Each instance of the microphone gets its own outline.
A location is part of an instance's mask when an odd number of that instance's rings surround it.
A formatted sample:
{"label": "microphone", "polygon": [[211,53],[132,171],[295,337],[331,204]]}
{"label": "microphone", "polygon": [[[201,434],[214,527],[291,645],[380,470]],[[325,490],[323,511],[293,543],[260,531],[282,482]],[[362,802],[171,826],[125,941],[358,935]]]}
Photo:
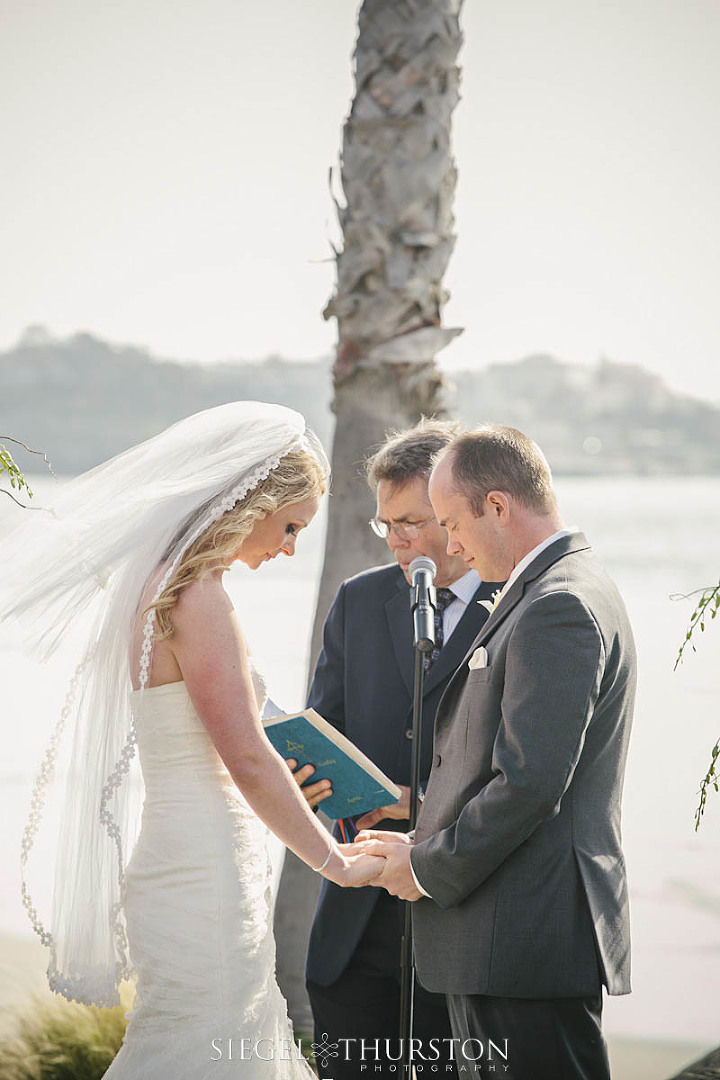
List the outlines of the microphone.
{"label": "microphone", "polygon": [[412,586],[411,601],[414,629],[414,647],[424,653],[431,653],[435,645],[435,624],[436,598],[433,583],[437,570],[435,563],[427,556],[418,556],[409,563],[409,570]]}

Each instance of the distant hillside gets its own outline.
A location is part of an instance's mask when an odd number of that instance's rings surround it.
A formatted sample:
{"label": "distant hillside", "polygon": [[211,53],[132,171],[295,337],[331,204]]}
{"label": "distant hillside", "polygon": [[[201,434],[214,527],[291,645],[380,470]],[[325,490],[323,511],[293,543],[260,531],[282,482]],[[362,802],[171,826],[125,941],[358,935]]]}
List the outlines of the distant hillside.
{"label": "distant hillside", "polygon": [[620,364],[602,360],[594,367],[564,363],[551,356],[536,355],[511,364],[494,364],[478,372],[463,372],[451,377],[455,385],[456,414],[467,422],[496,421],[516,426],[537,440],[557,474],[699,474],[720,472],[720,407],[671,391],[661,378],[636,365]]}
{"label": "distant hillside", "polygon": [[[16,347],[0,354],[0,434],[12,435],[46,451],[58,473],[73,473],[87,468],[145,438],[185,415],[229,400],[248,398],[280,402],[300,410],[329,448],[332,428],[330,361],[296,362],[273,358],[257,363],[242,362],[202,365],[156,359],[143,349],[115,346],[84,332],[60,341],[40,328],[31,328]],[[487,421],[507,422],[528,432],[539,441],[556,473],[585,474],[616,473],[669,474],[720,472],[720,408],[670,391],[660,379],[639,367],[602,361],[594,368],[564,363],[550,356],[532,356],[512,364],[495,364],[478,371],[454,373],[449,377],[448,404],[451,413],[471,425]]]}
{"label": "distant hillside", "polygon": [[272,401],[298,408],[325,442],[331,431],[330,388],[327,363],[290,363],[277,358],[258,363],[187,364],[154,359],[146,350],[113,345],[83,332],[65,340],[51,339],[34,329],[13,349],[0,355],[0,434],[13,435],[46,452],[57,472],[68,473],[80,472],[154,434],[186,415],[222,403],[243,398]]}

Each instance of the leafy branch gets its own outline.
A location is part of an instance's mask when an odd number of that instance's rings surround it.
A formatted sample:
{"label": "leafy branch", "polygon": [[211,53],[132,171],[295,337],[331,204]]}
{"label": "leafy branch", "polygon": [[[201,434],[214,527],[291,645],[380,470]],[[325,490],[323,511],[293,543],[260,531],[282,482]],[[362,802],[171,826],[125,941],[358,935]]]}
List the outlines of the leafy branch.
{"label": "leafy branch", "polygon": [[[11,487],[19,493],[25,490],[29,498],[33,498],[33,493],[25,477],[13,459],[12,455],[2,441],[0,441],[0,479],[5,473]],[[28,452],[42,457],[52,475],[55,476],[52,466],[46,454],[42,451],[36,450],[31,448],[21,441],[9,436],[0,436],[0,440],[4,440],[20,446]],[[19,506],[25,509],[37,509],[34,507],[29,507],[18,499],[6,488],[0,487],[0,492],[6,495]]]}
{"label": "leafy branch", "polygon": [[[675,595],[671,599],[686,599],[692,596],[699,596],[684,639],[679,649],[673,671],[684,661],[684,652],[689,644],[693,652],[697,651],[693,637],[697,630],[704,632],[708,619],[715,619],[720,609],[720,580],[717,585],[684,595]],[[695,830],[698,831],[704,812],[709,788],[713,787],[720,794],[720,738],[711,751],[711,759],[707,773],[701,782],[699,793],[700,801],[695,813]]]}
{"label": "leafy branch", "polygon": [[700,789],[700,801],[695,813],[695,832],[699,829],[702,817],[704,813],[708,789],[712,786],[716,792],[720,792],[720,775],[718,772],[718,758],[720,755],[720,740],[717,741],[711,752],[711,761],[706,775],[701,782]]}
{"label": "leafy branch", "polygon": [[718,584],[689,594],[675,594],[670,598],[674,600],[686,599],[699,594],[700,598],[691,616],[689,626],[684,640],[680,647],[673,670],[677,669],[683,658],[684,651],[689,644],[695,653],[697,647],[692,639],[693,635],[698,628],[704,633],[707,619],[715,619],[720,607],[720,581]]}

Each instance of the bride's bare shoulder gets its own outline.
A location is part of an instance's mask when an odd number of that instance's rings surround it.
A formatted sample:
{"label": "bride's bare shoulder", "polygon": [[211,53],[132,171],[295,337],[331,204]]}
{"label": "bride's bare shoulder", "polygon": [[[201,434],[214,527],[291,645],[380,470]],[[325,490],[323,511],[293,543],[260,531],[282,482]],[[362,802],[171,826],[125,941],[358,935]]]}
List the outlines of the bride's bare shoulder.
{"label": "bride's bare shoulder", "polygon": [[197,624],[197,620],[208,621],[224,621],[233,616],[234,610],[229,597],[223,586],[221,574],[212,574],[206,575],[183,586],[179,594],[173,609],[173,622],[177,630],[187,629]]}

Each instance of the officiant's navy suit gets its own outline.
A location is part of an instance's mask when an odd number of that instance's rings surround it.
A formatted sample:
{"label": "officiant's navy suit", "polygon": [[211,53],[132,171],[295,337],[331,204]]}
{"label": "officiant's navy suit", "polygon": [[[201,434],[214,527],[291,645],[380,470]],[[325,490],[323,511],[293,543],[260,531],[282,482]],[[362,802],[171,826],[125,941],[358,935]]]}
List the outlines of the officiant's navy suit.
{"label": "officiant's navy suit", "polygon": [[[368,570],[342,583],[325,624],[323,646],[307,702],[353,742],[397,784],[410,785],[414,662],[410,588],[400,568],[396,565]],[[357,889],[344,889],[325,879],[323,884],[310,938],[306,972],[309,979],[326,986],[334,982],[345,968],[359,941],[382,889],[371,886]],[[427,782],[433,757],[433,728],[437,706],[449,679],[487,619],[489,611],[476,601],[490,598],[498,583],[481,583],[458,624],[425,677],[421,746],[421,782]],[[407,830],[407,821],[384,819],[374,827]],[[337,823],[333,834],[341,839]]]}

